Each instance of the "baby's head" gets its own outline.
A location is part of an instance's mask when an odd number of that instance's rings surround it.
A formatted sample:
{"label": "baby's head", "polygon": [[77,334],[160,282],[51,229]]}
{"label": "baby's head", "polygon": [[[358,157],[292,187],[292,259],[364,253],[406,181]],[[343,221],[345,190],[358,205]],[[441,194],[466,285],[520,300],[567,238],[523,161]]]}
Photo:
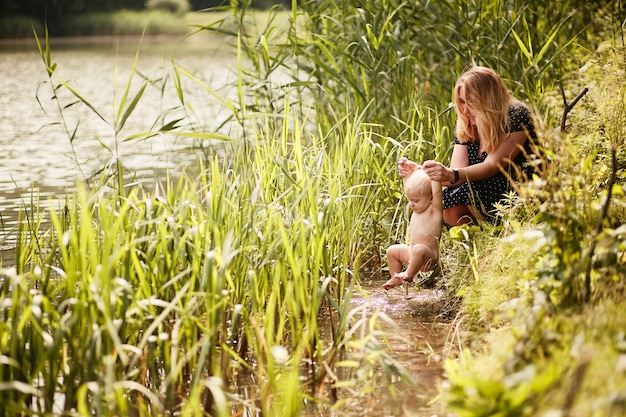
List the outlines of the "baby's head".
{"label": "baby's head", "polygon": [[413,196],[425,196],[432,197],[431,180],[425,172],[421,167],[412,172],[410,176],[404,180],[404,190],[406,195],[410,198]]}
{"label": "baby's head", "polygon": [[413,172],[404,182],[404,191],[412,210],[418,212],[424,211],[432,203],[432,195],[431,180],[421,167]]}

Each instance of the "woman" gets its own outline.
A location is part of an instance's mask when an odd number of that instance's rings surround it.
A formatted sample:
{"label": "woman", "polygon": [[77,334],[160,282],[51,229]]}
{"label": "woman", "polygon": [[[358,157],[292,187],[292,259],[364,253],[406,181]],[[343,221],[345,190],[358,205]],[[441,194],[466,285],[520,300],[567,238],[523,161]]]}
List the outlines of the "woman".
{"label": "woman", "polygon": [[[526,162],[531,155],[532,140],[536,137],[529,110],[524,104],[512,97],[499,75],[490,68],[475,66],[463,73],[455,84],[454,95],[454,104],[457,115],[457,123],[455,133],[455,141],[449,168],[439,162],[430,160],[421,164],[424,170],[432,180],[441,182],[446,188],[443,192],[444,209],[443,220],[448,225],[453,226],[478,220],[486,220],[494,223],[498,220],[495,211],[495,204],[502,199],[504,194],[510,190],[510,178],[516,178],[520,172],[527,172]],[[412,162],[398,168],[402,176],[417,169],[417,164]]]}

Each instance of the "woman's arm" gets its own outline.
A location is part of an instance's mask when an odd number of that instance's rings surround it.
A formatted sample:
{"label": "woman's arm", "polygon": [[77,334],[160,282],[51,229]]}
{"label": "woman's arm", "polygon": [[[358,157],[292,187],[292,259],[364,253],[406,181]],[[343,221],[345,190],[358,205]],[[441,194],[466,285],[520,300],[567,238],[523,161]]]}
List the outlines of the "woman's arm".
{"label": "woman's arm", "polygon": [[461,144],[455,144],[453,148],[450,164],[450,168],[448,174],[452,175],[451,176],[448,181],[442,180],[442,185],[449,187],[456,187],[463,182],[459,180],[455,182],[455,177],[454,170],[456,169],[458,173],[458,168],[464,168],[469,166],[468,146]]}
{"label": "woman's arm", "polygon": [[527,139],[527,134],[523,131],[517,131],[509,134],[505,140],[495,150],[488,154],[487,158],[482,162],[459,170],[459,178],[460,182],[468,180],[474,181],[489,178],[502,171],[500,169],[506,169],[519,153],[523,147]]}
{"label": "woman's arm", "polygon": [[452,154],[450,162],[450,168],[460,168],[467,167],[469,164],[468,147],[463,144],[455,144],[453,148]]}
{"label": "woman's arm", "polygon": [[[473,181],[489,178],[497,174],[502,169],[506,169],[510,163],[519,153],[527,139],[527,134],[523,131],[510,133],[503,143],[500,144],[497,149],[491,152],[483,162],[474,165],[468,166],[467,153],[467,148],[462,145],[455,145],[451,161],[451,168],[447,168],[441,163],[434,161],[424,161],[423,168],[432,180],[441,181],[442,185],[455,187],[468,180]],[[465,148],[465,154],[464,159],[460,158],[461,149],[456,149],[461,147]],[[458,173],[458,179],[456,182],[454,171],[456,169]],[[455,153],[458,154],[455,159]]]}

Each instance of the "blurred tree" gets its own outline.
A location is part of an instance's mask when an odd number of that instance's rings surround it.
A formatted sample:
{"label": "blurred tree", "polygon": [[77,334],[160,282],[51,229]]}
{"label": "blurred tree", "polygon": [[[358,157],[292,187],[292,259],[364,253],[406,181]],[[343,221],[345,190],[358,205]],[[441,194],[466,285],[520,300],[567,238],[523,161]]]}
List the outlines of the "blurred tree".
{"label": "blurred tree", "polygon": [[[212,8],[229,4],[230,0],[188,0],[191,6],[191,10],[197,11],[209,8]],[[253,7],[256,7],[260,9],[266,9],[278,4],[282,4],[286,7],[291,7],[291,0],[252,0]]]}
{"label": "blurred tree", "polygon": [[[46,16],[50,19],[54,19],[63,16],[95,12],[108,12],[122,9],[137,10],[142,10],[145,6],[146,0],[2,0],[0,3],[0,17],[4,17],[20,15],[42,19]],[[229,4],[230,0],[189,0],[190,9],[195,11]],[[291,0],[255,0],[256,6],[260,8],[268,8],[275,4],[291,5]]]}
{"label": "blurred tree", "polygon": [[146,0],[145,7],[148,9],[164,10],[165,11],[176,14],[181,15],[185,13],[190,10],[190,5],[188,0]]}
{"label": "blurred tree", "polygon": [[2,0],[0,3],[0,16],[5,17],[19,15],[42,19],[47,16],[48,20],[58,18],[63,16],[94,12],[108,12],[122,9],[139,10],[144,8],[145,0]]}
{"label": "blurred tree", "polygon": [[221,5],[225,5],[230,2],[227,0],[190,0],[189,2],[191,6],[191,10],[197,11],[200,10],[217,7]]}

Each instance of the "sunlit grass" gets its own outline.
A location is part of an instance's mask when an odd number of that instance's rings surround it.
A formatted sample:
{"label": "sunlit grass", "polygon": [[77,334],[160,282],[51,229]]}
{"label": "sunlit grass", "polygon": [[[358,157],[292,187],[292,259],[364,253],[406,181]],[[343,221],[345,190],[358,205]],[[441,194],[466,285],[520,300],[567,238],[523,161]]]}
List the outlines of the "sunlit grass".
{"label": "sunlit grass", "polygon": [[[512,218],[497,233],[473,234],[460,240],[464,262],[455,269],[457,295],[462,296],[463,322],[474,330],[466,339],[473,351],[460,354],[460,360],[446,362],[446,373],[450,383],[446,401],[449,407],[460,414],[475,415],[468,410],[479,410],[483,413],[505,412],[510,414],[533,409],[535,414],[558,412],[574,415],[621,416],[626,410],[623,399],[626,382],[622,370],[624,335],[621,310],[624,302],[624,189],[621,183],[611,184],[611,178],[623,178],[622,157],[611,158],[612,150],[622,147],[625,124],[623,68],[616,62],[623,59],[623,49],[618,48],[610,52],[604,51],[594,56],[602,58],[586,68],[584,77],[575,84],[596,86],[567,126],[571,134],[548,132],[541,137],[556,152],[551,154],[552,161],[543,176],[521,188],[522,202],[528,207],[537,207],[538,217],[519,222]],[[597,110],[611,106],[611,112]]]}
{"label": "sunlit grass", "polygon": [[[166,123],[123,138],[119,133],[143,96],[129,88],[136,74],[134,66],[110,121],[57,74],[48,41],[40,49],[53,91],[67,88],[78,102],[110,125],[113,140],[147,140],[154,135],[219,141],[224,154],[207,149],[197,167],[174,175],[150,191],[126,182],[119,157],[110,175],[79,188],[63,206],[48,207],[34,196],[21,221],[15,268],[2,270],[0,277],[0,402],[9,414],[161,415],[167,411],[187,415],[212,414],[301,415],[306,402],[339,412],[351,404],[350,398],[329,398],[328,393],[343,389],[364,402],[377,386],[398,378],[411,382],[409,374],[394,361],[377,326],[378,312],[350,308],[350,297],[362,276],[382,273],[384,246],[403,238],[405,215],[395,163],[400,156],[448,161],[452,140],[453,113],[450,107],[450,86],[458,72],[475,60],[498,68],[521,96],[536,104],[555,81],[550,75],[569,68],[556,58],[574,43],[566,28],[580,28],[565,4],[551,11],[560,24],[545,33],[533,29],[549,25],[542,14],[527,15],[538,24],[518,19],[515,1],[502,17],[497,7],[458,14],[478,5],[467,1],[439,10],[446,17],[438,24],[432,19],[434,3],[397,6],[366,1],[358,8],[322,1],[321,7],[255,14],[252,27],[246,4],[217,12],[188,15],[185,21],[200,33],[223,36],[237,53],[236,97],[221,98],[192,72],[174,64],[172,77],[181,108],[192,115],[194,103],[181,77],[218,102],[229,112],[228,131],[203,131],[191,123]],[[525,211],[511,206],[503,226],[450,230],[442,240],[445,279],[438,284],[475,329],[507,331],[497,327],[510,325],[504,353],[492,348],[475,361],[470,353],[449,362],[449,406],[458,411],[487,403],[495,413],[510,407],[536,407],[554,386],[559,376],[577,366],[571,327],[551,318],[563,301],[580,299],[580,263],[572,273],[561,253],[578,262],[579,236],[587,238],[601,202],[601,181],[586,189],[580,179],[611,171],[607,158],[598,158],[604,167],[564,156],[577,154],[573,145],[561,153],[560,172],[548,171],[552,193],[542,201],[528,191]],[[594,288],[611,289],[623,266],[608,255],[593,271]],[[555,249],[537,255],[535,241],[501,240],[505,236],[539,232],[533,215],[544,211],[544,240]],[[601,254],[610,254],[624,234],[618,230],[602,235]],[[235,395],[240,379],[255,381],[246,399]],[[484,380],[481,365],[491,363],[498,381]],[[56,96],[60,119],[71,107]],[[73,126],[65,126],[70,143],[78,139]],[[453,344],[463,347],[459,329]],[[606,125],[610,132],[621,132],[620,126]],[[52,228],[43,224],[43,216],[51,217]],[[331,373],[346,377],[333,382]],[[501,403],[489,402],[493,392]],[[568,234],[575,223],[577,235]],[[580,196],[585,204],[577,211]]]}
{"label": "sunlit grass", "polygon": [[[218,400],[229,392],[224,383],[240,372],[252,373],[259,382],[258,407],[264,414],[297,413],[306,398],[316,399],[320,394],[313,388],[322,369],[314,366],[310,391],[286,381],[298,381],[304,360],[332,364],[346,348],[350,292],[358,277],[362,254],[378,250],[374,242],[354,238],[369,233],[371,225],[381,221],[374,207],[383,184],[371,182],[371,170],[386,168],[370,164],[381,149],[369,138],[369,128],[347,119],[337,132],[351,132],[340,141],[325,137],[310,137],[310,146],[300,147],[302,130],[258,133],[253,147],[236,147],[230,161],[212,160],[197,178],[184,175],[150,193],[129,186],[123,194],[107,187],[81,188],[63,211],[50,207],[54,228],[45,234],[37,222],[28,222],[26,238],[20,245],[19,264],[29,266],[20,272],[3,271],[1,292],[4,300],[3,321],[10,343],[2,348],[7,361],[21,351],[24,362],[7,367],[4,380],[11,384],[0,394],[10,409],[23,411],[28,397],[35,396],[38,410],[49,410],[61,398],[64,409],[102,415],[132,409],[141,414],[177,409],[190,413],[201,405],[225,416],[226,404]],[[383,347],[369,343],[363,347],[361,367],[389,366]],[[332,326],[331,340],[319,339],[319,325]],[[372,349],[379,349],[374,360],[367,358]],[[16,381],[21,381],[32,388],[24,391]],[[402,368],[390,368],[390,376]],[[353,169],[368,164],[370,169]]]}

